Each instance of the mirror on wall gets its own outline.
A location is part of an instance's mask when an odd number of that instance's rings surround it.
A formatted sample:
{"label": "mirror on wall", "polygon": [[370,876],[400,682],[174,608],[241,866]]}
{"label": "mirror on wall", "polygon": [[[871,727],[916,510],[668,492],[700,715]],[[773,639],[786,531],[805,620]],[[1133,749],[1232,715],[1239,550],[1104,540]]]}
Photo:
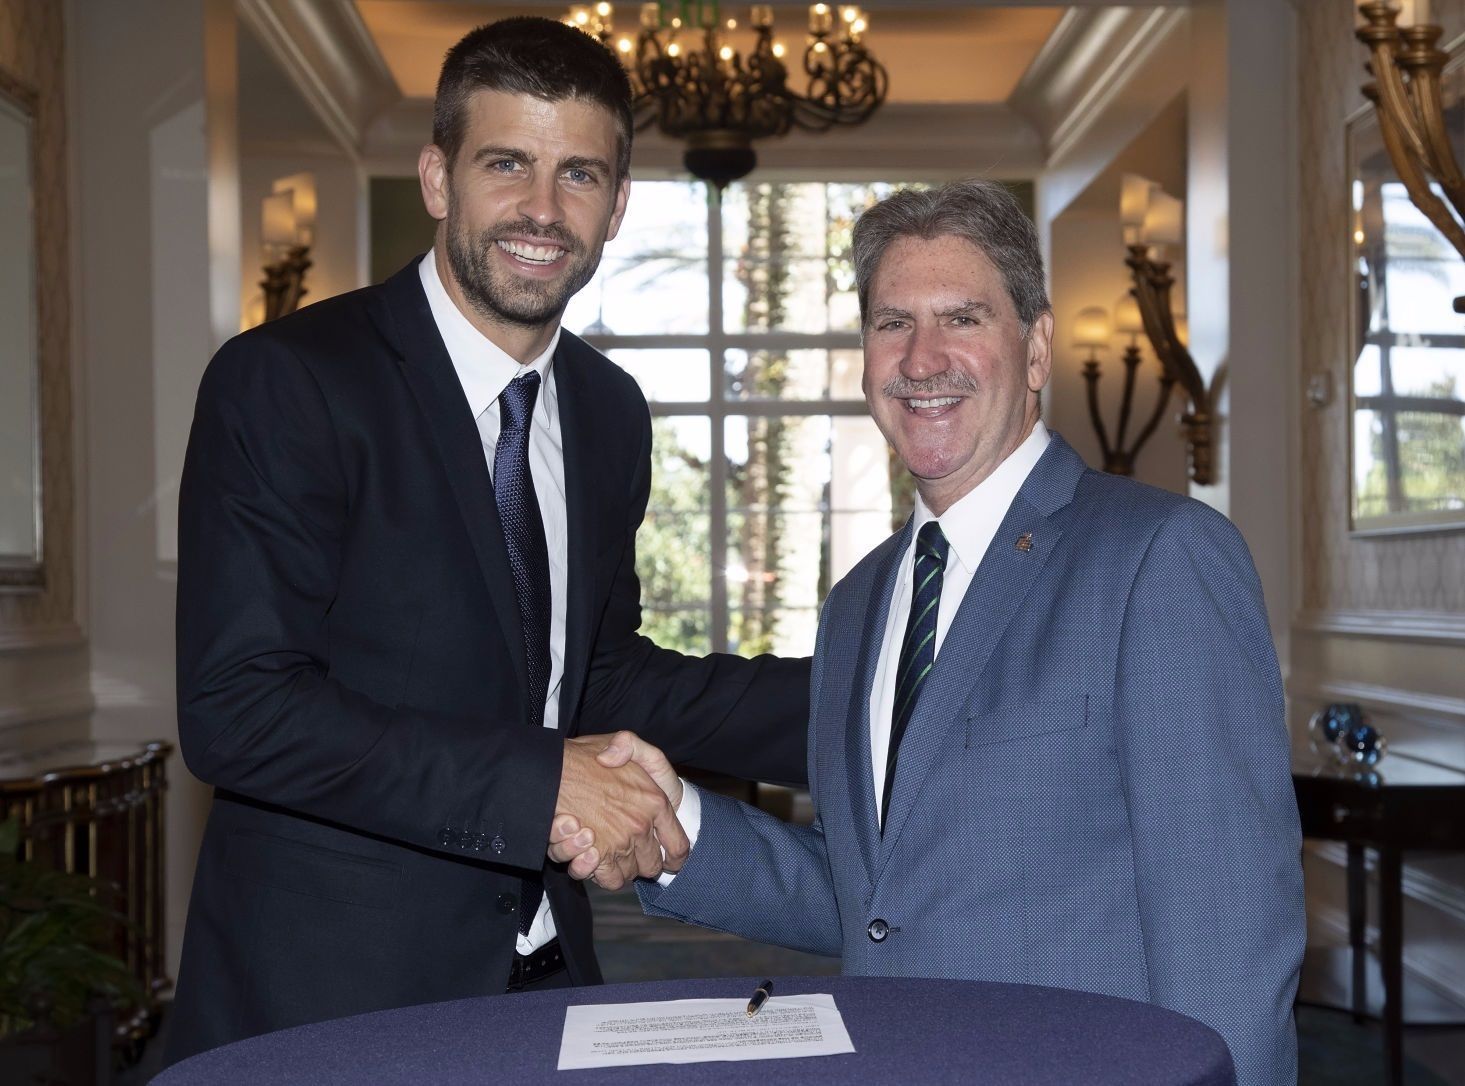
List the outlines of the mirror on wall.
{"label": "mirror on wall", "polygon": [[0,238],[7,239],[0,247],[0,590],[37,589],[44,583],[42,563],[42,506],[40,462],[38,302],[36,281],[35,176],[35,97],[7,80],[0,80]]}
{"label": "mirror on wall", "polygon": [[[1465,528],[1465,314],[1455,313],[1454,298],[1465,294],[1465,262],[1411,200],[1389,159],[1372,106],[1348,124],[1352,304],[1350,373],[1351,527],[1355,533],[1388,533]],[[1465,140],[1465,72],[1456,64],[1446,74],[1446,121],[1459,155]]]}

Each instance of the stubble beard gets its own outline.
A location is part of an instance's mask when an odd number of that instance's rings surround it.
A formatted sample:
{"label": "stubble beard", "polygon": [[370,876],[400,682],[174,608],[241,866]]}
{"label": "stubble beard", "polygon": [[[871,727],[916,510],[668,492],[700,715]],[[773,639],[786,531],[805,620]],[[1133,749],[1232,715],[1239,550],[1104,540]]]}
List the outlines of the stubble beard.
{"label": "stubble beard", "polygon": [[[601,257],[601,245],[591,249],[563,226],[542,227],[528,221],[516,224],[502,223],[473,234],[450,205],[446,226],[448,263],[466,300],[480,316],[491,322],[532,329],[542,328],[558,320],[571,297],[593,278]],[[509,270],[497,266],[497,241],[513,237],[534,238],[565,247],[567,267],[558,279],[542,283],[514,276]]]}

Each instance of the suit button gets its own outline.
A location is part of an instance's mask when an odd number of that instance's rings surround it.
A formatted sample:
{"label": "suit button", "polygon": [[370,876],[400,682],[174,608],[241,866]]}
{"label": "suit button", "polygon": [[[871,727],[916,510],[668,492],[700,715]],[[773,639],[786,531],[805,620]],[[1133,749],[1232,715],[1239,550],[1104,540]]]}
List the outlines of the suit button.
{"label": "suit button", "polygon": [[500,893],[496,899],[496,907],[498,912],[505,915],[515,913],[518,907],[518,899],[514,894],[508,893]]}
{"label": "suit button", "polygon": [[501,854],[504,850],[506,846],[504,840],[499,836],[495,836],[490,843],[490,847],[495,854]]}
{"label": "suit button", "polygon": [[867,928],[867,934],[871,941],[877,943],[882,942],[888,935],[890,928],[886,921],[880,918],[876,918],[870,922]]}

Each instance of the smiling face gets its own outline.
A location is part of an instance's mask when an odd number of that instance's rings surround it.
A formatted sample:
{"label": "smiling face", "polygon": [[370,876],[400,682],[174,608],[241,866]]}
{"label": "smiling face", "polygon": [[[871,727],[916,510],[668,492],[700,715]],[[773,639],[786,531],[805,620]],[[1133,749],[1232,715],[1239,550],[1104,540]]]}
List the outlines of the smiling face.
{"label": "smiling face", "polygon": [[938,516],[982,481],[1029,435],[1039,415],[1038,395],[1050,373],[1052,316],[1043,312],[1025,336],[1001,273],[979,249],[963,238],[944,236],[931,239],[901,237],[888,246],[871,281],[864,331],[864,392],[875,422],[914,478],[925,503]]}
{"label": "smiling face", "polygon": [[440,221],[437,249],[450,271],[449,291],[487,325],[551,334],[570,297],[594,276],[604,243],[615,236],[625,209],[630,181],[615,178],[618,138],[613,115],[602,106],[572,98],[551,102],[494,90],[479,90],[470,98],[462,146],[451,165],[437,146],[424,147],[418,166],[427,210]]}

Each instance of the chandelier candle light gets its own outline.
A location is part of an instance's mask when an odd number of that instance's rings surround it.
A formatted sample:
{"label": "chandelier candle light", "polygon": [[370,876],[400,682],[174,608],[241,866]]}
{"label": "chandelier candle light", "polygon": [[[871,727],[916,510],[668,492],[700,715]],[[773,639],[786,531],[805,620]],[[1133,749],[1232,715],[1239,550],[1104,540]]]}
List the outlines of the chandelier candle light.
{"label": "chandelier candle light", "polygon": [[615,50],[629,70],[633,86],[636,129],[655,127],[688,144],[683,163],[694,176],[709,182],[718,190],[752,171],[757,161],[753,140],[785,135],[796,126],[812,132],[864,123],[885,100],[888,88],[887,71],[866,50],[863,39],[869,27],[869,17],[856,5],[812,4],[802,64],[807,81],[803,95],[790,89],[785,46],[775,39],[772,5],[755,3],[750,10],[751,44],[743,50],[733,43],[739,22],[723,16],[718,0],[666,0],[641,4],[637,38],[615,35],[613,4],[602,3],[572,6],[565,20]]}
{"label": "chandelier candle light", "polygon": [[295,311],[306,293],[305,276],[312,263],[309,254],[313,243],[316,215],[316,188],[313,174],[302,173],[274,181],[271,194],[262,200],[261,241],[264,253],[263,278],[260,284],[264,297],[264,321],[272,320]]}
{"label": "chandelier candle light", "polygon": [[1214,482],[1212,447],[1212,404],[1215,388],[1207,383],[1189,352],[1181,322],[1172,308],[1171,294],[1176,281],[1170,273],[1171,264],[1163,259],[1166,246],[1179,246],[1183,236],[1183,201],[1164,193],[1158,184],[1137,175],[1125,174],[1121,184],[1120,215],[1133,286],[1130,292],[1137,304],[1146,337],[1171,382],[1180,384],[1189,402],[1180,420],[1189,452],[1191,480],[1202,486]]}
{"label": "chandelier candle light", "polygon": [[[1116,302],[1112,327],[1109,314],[1102,306],[1089,306],[1079,311],[1073,325],[1073,346],[1089,351],[1083,368],[1090,419],[1099,441],[1103,458],[1103,471],[1130,477],[1139,452],[1157,428],[1172,393],[1175,379],[1162,365],[1159,380],[1159,393],[1149,418],[1131,445],[1126,448],[1125,443],[1134,400],[1137,371],[1142,361],[1138,338],[1144,329],[1138,306],[1132,293],[1126,293]],[[1112,444],[1101,415],[1098,400],[1098,384],[1101,374],[1096,352],[1107,348],[1115,331],[1130,338],[1122,359],[1125,369],[1119,419]]]}

